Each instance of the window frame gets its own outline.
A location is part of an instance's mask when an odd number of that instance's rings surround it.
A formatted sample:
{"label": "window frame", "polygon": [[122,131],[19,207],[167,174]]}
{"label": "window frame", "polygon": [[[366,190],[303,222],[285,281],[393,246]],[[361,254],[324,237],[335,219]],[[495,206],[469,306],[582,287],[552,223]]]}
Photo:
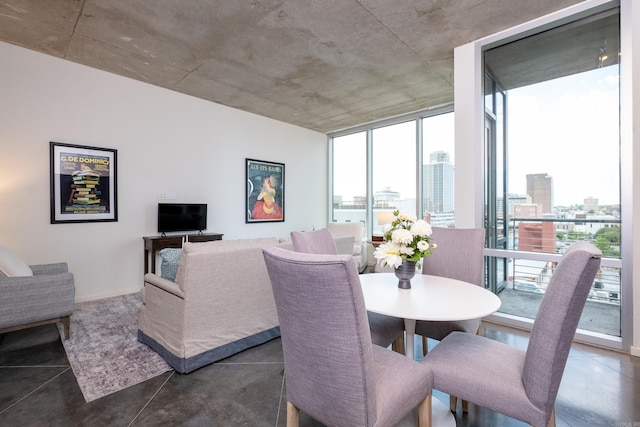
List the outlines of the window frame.
{"label": "window frame", "polygon": [[[484,77],[483,50],[487,49],[609,9],[620,6],[621,40],[621,50],[627,53],[621,67],[620,78],[621,108],[620,121],[621,159],[620,163],[621,185],[621,234],[622,244],[621,260],[603,260],[602,266],[621,263],[622,267],[621,290],[621,338],[597,333],[579,331],[576,335],[577,341],[625,351],[631,350],[633,335],[633,202],[633,131],[632,102],[630,98],[624,99],[625,87],[632,88],[632,30],[631,1],[587,0],[586,1],[456,48],[454,52],[456,89],[454,103],[456,107],[456,153],[465,153],[456,159],[457,172],[456,183],[456,225],[464,227],[484,227],[484,167],[484,134],[485,114],[483,85]],[[486,320],[526,329],[531,327],[532,322],[506,315],[494,314]],[[484,255],[501,257],[519,255],[508,251],[487,248]]]}
{"label": "window frame", "polygon": [[424,149],[423,144],[424,133],[423,126],[423,119],[449,113],[454,113],[453,103],[422,110],[408,114],[370,123],[327,134],[328,148],[328,163],[329,167],[328,182],[328,207],[327,216],[330,222],[334,220],[334,209],[333,205],[334,193],[334,139],[340,137],[361,132],[366,132],[367,179],[366,178],[367,200],[365,211],[365,228],[367,237],[370,241],[373,232],[373,195],[373,131],[376,129],[395,125],[412,121],[416,121],[416,160],[415,164],[416,172],[416,181],[415,185],[416,191],[416,215],[424,211],[423,195],[423,170],[422,166]]}

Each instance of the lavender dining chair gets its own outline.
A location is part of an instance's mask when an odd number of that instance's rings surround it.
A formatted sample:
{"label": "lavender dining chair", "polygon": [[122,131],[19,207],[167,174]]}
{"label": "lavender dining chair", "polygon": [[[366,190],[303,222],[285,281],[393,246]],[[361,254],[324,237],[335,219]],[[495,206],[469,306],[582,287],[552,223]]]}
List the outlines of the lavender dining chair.
{"label": "lavender dining chair", "polygon": [[566,251],[553,274],[534,321],[527,349],[523,351],[485,337],[467,333],[453,332],[443,339],[425,357],[422,362],[434,370],[434,388],[537,427],[555,426],[555,402],[568,355],[582,311],[601,262],[601,251],[589,242],[576,242]]}
{"label": "lavender dining chair", "polygon": [[420,427],[431,426],[431,395],[433,375],[429,367],[397,353],[372,344],[362,290],[355,261],[351,255],[334,255],[299,253],[275,247],[267,247],[262,250],[274,294],[280,327],[284,361],[288,427],[298,426],[301,411],[324,425],[335,426],[392,426],[397,424],[417,407]]}
{"label": "lavender dining chair", "polygon": [[[404,354],[404,323],[403,319],[371,312],[367,312],[371,335],[373,343],[385,347],[392,345],[394,351]],[[291,238],[294,250],[297,252],[336,255],[338,252],[334,235],[326,228],[308,232],[291,232]]]}

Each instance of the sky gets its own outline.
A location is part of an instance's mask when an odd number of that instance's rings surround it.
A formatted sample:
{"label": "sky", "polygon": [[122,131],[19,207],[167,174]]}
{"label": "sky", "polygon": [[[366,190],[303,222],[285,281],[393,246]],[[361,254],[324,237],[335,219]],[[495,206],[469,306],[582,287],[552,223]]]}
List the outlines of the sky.
{"label": "sky", "polygon": [[[597,197],[600,205],[619,203],[619,132],[618,66],[611,66],[509,91],[508,95],[509,193],[526,194],[526,174],[547,173],[554,178],[554,205],[582,204],[586,197]],[[415,164],[415,125],[411,122],[377,129],[373,133],[374,148],[374,192],[388,187],[401,193],[401,198],[415,198],[415,172],[411,166]],[[340,138],[340,143],[335,145],[335,194],[349,200],[366,194],[366,141],[363,133]],[[429,162],[429,154],[435,151],[447,151],[454,163],[454,113],[449,113],[425,119],[424,130],[425,143],[423,164]]]}
{"label": "sky", "polygon": [[513,193],[526,194],[526,173],[547,173],[553,177],[554,187],[554,205],[583,204],[583,199],[591,196],[598,198],[600,204],[619,204],[619,110],[617,66],[611,66],[510,91],[508,95],[509,109],[509,191]]}
{"label": "sky", "polygon": [[[374,192],[387,187],[400,192],[402,198],[415,198],[415,169],[409,166],[415,164],[415,140],[416,134],[415,121],[376,129],[373,133],[373,146]],[[334,145],[334,169],[336,177],[334,194],[343,196],[343,200],[352,200],[354,196],[364,196],[366,192],[366,134],[361,133],[340,138],[338,143]],[[424,128],[425,151],[423,163],[429,163],[429,154],[435,151],[445,151],[449,153],[451,163],[454,159],[454,120],[453,113],[447,113],[425,119]]]}

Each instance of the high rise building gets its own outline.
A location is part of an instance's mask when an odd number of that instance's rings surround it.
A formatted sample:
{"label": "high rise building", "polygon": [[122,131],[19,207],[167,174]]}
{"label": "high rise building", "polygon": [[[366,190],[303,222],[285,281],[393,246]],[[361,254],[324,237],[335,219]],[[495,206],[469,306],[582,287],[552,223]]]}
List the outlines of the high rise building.
{"label": "high rise building", "polygon": [[599,209],[598,204],[598,198],[588,197],[584,199],[584,212],[586,213],[597,214]]}
{"label": "high rise building", "polygon": [[539,211],[541,206],[537,204],[520,204],[518,205],[513,205],[512,210],[514,218],[539,218],[543,216]]}
{"label": "high rise building", "polygon": [[531,198],[531,203],[541,205],[542,209],[541,214],[552,213],[553,205],[553,178],[549,175],[545,173],[539,174],[526,174],[527,186],[527,193]]}
{"label": "high rise building", "polygon": [[374,208],[396,208],[400,199],[400,192],[392,190],[390,187],[386,187],[381,191],[376,191],[374,194]]}
{"label": "high rise building", "polygon": [[[509,193],[507,196],[507,200],[506,215],[509,217],[519,216],[514,212],[514,206],[519,205],[531,204],[531,197],[527,195]],[[496,210],[498,218],[503,218],[505,210],[504,201],[503,197],[497,197],[496,202]]]}
{"label": "high rise building", "polygon": [[423,166],[423,187],[424,197],[423,204],[425,212],[436,213],[454,212],[454,165],[450,162],[448,153],[441,151],[430,153],[430,163]]}

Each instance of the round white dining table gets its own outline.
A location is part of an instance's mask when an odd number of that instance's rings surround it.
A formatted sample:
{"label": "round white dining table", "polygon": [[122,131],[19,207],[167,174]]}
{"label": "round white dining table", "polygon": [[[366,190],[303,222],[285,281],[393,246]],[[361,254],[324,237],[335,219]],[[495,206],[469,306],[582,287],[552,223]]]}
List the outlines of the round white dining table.
{"label": "round white dining table", "polygon": [[[373,312],[404,319],[406,335],[405,340],[405,355],[415,358],[414,346],[415,326],[417,320],[438,321],[451,321],[481,318],[496,312],[502,303],[499,297],[488,290],[468,282],[442,277],[417,273],[411,280],[411,289],[398,289],[398,279],[394,273],[368,273],[359,276],[367,310]],[[432,405],[433,426],[455,426],[455,419],[450,412],[448,407],[434,397]]]}

